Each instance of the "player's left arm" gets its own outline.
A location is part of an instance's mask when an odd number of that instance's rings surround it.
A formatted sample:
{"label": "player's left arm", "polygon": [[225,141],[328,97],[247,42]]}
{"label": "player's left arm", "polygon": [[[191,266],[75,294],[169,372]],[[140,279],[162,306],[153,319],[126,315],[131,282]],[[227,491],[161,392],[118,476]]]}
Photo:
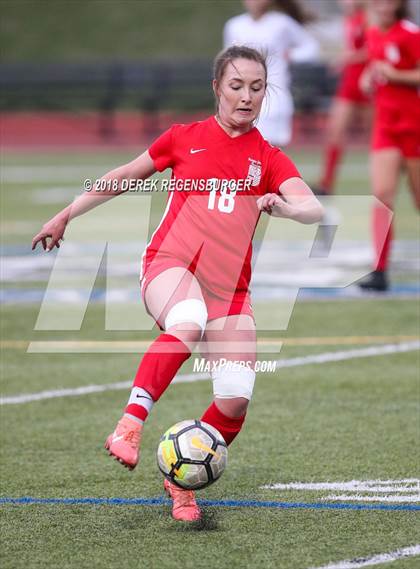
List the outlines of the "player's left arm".
{"label": "player's left arm", "polygon": [[397,69],[395,68],[387,62],[383,61],[377,61],[374,65],[374,70],[375,76],[384,82],[413,86],[420,86],[420,61],[415,69]]}
{"label": "player's left arm", "polygon": [[305,224],[310,224],[320,222],[324,214],[324,209],[307,184],[300,177],[292,177],[280,184],[279,189],[280,195],[276,193],[268,193],[261,197],[257,201],[257,205],[259,209],[275,217],[287,218]]}

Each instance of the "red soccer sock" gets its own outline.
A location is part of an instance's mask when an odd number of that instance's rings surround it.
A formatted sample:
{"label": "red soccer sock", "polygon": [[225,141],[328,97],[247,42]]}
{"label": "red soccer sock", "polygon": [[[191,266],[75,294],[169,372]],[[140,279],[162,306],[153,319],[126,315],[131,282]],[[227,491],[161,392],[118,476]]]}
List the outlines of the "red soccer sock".
{"label": "red soccer sock", "polygon": [[373,233],[375,252],[375,269],[379,271],[385,271],[388,266],[393,236],[392,213],[389,209],[382,205],[375,205],[373,212]]}
{"label": "red soccer sock", "polygon": [[222,413],[213,401],[201,418],[201,420],[216,428],[222,435],[228,445],[233,441],[240,431],[245,419],[245,414],[241,417],[235,418],[231,418]]}
{"label": "red soccer sock", "polygon": [[[190,357],[191,353],[186,345],[180,340],[173,335],[164,333],[159,336],[150,346],[144,355],[142,359],[135,377],[131,394],[125,413],[135,417],[143,421],[146,419],[152,404],[158,400],[167,388],[183,363]],[[149,394],[151,399],[147,400],[147,394]]]}
{"label": "red soccer sock", "polygon": [[320,187],[329,193],[333,192],[337,169],[341,158],[343,149],[341,145],[331,145],[327,147],[325,152],[324,165],[323,175],[320,182]]}

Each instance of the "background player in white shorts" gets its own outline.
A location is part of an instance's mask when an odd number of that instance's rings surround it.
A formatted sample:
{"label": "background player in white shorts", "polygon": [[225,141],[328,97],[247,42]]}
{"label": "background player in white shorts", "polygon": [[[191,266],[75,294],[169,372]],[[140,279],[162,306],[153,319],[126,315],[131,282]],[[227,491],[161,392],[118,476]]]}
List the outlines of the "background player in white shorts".
{"label": "background player in white shorts", "polygon": [[265,54],[267,58],[268,80],[268,88],[258,120],[257,126],[261,133],[271,144],[282,147],[290,142],[292,135],[292,119],[294,110],[293,101],[290,91],[289,62],[301,63],[316,60],[319,56],[319,47],[317,42],[303,26],[309,17],[304,13],[297,1],[291,0],[243,0],[246,12],[227,21],[224,28],[223,39],[225,48],[235,44],[246,45],[256,49]]}

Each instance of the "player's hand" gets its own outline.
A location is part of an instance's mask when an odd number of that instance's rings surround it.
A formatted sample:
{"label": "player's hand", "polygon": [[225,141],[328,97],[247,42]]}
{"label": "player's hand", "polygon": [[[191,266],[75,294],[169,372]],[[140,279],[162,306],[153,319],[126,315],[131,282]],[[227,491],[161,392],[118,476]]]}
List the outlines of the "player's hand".
{"label": "player's hand", "polygon": [[371,70],[370,69],[363,72],[359,80],[359,86],[362,92],[366,95],[372,95],[374,88],[373,74]]}
{"label": "player's hand", "polygon": [[257,200],[257,206],[259,210],[264,212],[270,215],[274,215],[278,217],[290,217],[290,208],[289,204],[285,201],[277,194],[273,193],[269,193],[262,196]]}
{"label": "player's hand", "polygon": [[67,219],[60,217],[55,217],[46,223],[38,234],[33,237],[32,244],[32,250],[34,250],[39,242],[41,242],[43,249],[47,251],[51,251],[55,247],[60,248],[60,240],[63,240],[63,237],[67,223]]}
{"label": "player's hand", "polygon": [[383,61],[375,61],[373,65],[372,70],[375,82],[382,85],[394,80],[395,76],[395,71],[394,67],[387,62]]}

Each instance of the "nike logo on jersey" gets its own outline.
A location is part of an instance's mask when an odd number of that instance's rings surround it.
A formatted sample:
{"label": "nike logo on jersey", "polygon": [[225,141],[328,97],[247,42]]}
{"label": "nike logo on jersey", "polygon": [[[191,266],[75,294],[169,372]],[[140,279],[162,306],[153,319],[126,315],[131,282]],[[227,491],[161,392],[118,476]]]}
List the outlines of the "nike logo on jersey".
{"label": "nike logo on jersey", "polygon": [[195,149],[191,148],[190,150],[190,154],[193,154],[201,152],[206,150],[208,149],[203,148],[199,149]]}

